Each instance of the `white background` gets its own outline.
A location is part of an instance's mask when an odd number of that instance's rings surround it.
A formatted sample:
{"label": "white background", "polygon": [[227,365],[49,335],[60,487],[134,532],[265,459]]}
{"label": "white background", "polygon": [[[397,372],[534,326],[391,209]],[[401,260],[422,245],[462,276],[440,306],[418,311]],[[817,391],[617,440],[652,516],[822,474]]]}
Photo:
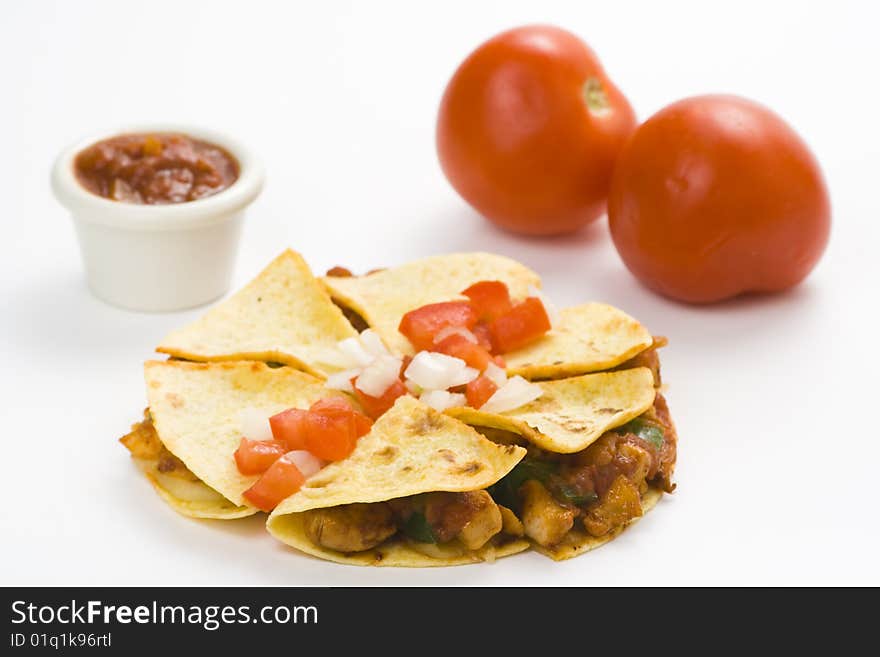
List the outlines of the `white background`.
{"label": "white background", "polygon": [[[156,1],[146,2],[3,2],[0,12],[0,202],[3,243],[0,280],[1,584],[310,584],[481,584],[880,584],[877,475],[880,458],[877,338],[880,160],[877,13],[874,3],[549,2],[236,3]],[[317,272],[338,263],[360,271],[440,252],[482,248],[518,258],[544,275],[545,288],[560,305],[598,299],[620,306],[672,342],[663,355],[669,398],[681,437],[677,492],[622,537],[597,552],[560,564],[530,553],[489,565],[418,571],[343,567],[300,556],[265,534],[260,516],[236,522],[194,521],[178,516],[158,499],[117,441],[144,406],[141,364],[164,334],[202,312],[150,315],[115,310],[92,298],[85,285],[71,223],[48,189],[48,168],[60,148],[85,133],[139,120],[187,122],[223,129],[249,143],[265,160],[269,184],[248,215],[234,286],[239,287],[287,245],[303,252]],[[678,97],[707,92],[737,92],[771,105],[807,139],[825,168],[834,208],[832,239],[823,261],[804,285],[788,294],[700,308],[677,305],[640,288],[615,255],[603,220],[579,235],[550,240],[527,240],[500,233],[477,217],[445,182],[436,160],[433,137],[437,102],[454,67],[478,43],[504,28],[538,20],[565,26],[590,42],[643,119]]]}

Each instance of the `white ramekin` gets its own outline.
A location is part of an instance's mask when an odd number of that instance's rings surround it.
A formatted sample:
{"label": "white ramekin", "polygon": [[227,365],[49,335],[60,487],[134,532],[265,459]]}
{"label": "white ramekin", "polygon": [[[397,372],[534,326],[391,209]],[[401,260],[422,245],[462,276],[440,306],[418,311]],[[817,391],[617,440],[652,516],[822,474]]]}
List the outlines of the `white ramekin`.
{"label": "white ramekin", "polygon": [[[237,253],[244,210],[259,194],[265,181],[262,166],[248,149],[225,135],[196,127],[164,124],[128,126],[90,136],[70,146],[61,153],[53,166],[51,184],[56,197],[72,214],[90,288],[97,297],[115,306],[138,311],[172,311],[201,305],[220,297],[228,290]],[[209,197],[191,202],[162,205],[144,205],[113,201],[89,192],[78,181],[74,172],[74,161],[78,152],[99,141],[122,133],[180,133],[221,146],[237,159],[240,168],[239,177],[230,187]]]}

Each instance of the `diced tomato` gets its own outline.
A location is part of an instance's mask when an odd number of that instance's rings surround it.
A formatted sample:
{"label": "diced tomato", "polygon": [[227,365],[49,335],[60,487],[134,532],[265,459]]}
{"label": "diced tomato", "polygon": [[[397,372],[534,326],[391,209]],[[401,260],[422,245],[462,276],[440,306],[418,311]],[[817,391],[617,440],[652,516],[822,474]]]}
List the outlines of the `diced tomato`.
{"label": "diced tomato", "polygon": [[337,461],[345,458],[353,451],[357,438],[357,429],[354,409],[346,400],[339,398],[329,398],[318,401],[310,408],[305,422],[306,428],[306,449],[319,458],[328,461]]}
{"label": "diced tomato", "polygon": [[506,362],[502,355],[496,355],[494,357],[493,355],[493,360],[497,366],[498,366],[503,369],[506,369]]}
{"label": "diced tomato", "polygon": [[528,297],[523,301],[514,305],[509,312],[490,323],[490,330],[493,344],[499,352],[506,353],[524,346],[539,338],[551,329],[551,324],[543,304],[537,297]]}
{"label": "diced tomato", "polygon": [[492,381],[485,376],[480,376],[467,384],[465,392],[468,404],[473,408],[478,409],[498,390],[498,386]]}
{"label": "diced tomato", "polygon": [[396,380],[385,392],[381,397],[374,397],[362,392],[355,384],[355,393],[359,402],[368,416],[373,419],[377,419],[389,409],[393,406],[396,400],[407,393],[407,389],[402,381]]}
{"label": "diced tomato", "polygon": [[405,314],[401,320],[398,329],[402,334],[408,338],[416,350],[427,350],[432,348],[434,336],[441,330],[448,327],[462,327],[470,329],[477,321],[476,313],[469,301],[453,301],[425,305]]}
{"label": "diced tomato", "polygon": [[371,419],[362,413],[355,411],[354,416],[356,438],[359,438],[369,433],[372,427],[373,423]]}
{"label": "diced tomato", "polygon": [[453,334],[448,336],[432,347],[432,351],[438,352],[464,360],[468,365],[481,371],[484,370],[492,358],[490,353],[480,345],[472,342],[460,334]]}
{"label": "diced tomato", "polygon": [[481,346],[487,351],[492,352],[494,349],[491,339],[491,334],[488,323],[478,322],[470,331],[477,337],[478,343]]}
{"label": "diced tomato", "polygon": [[281,456],[288,451],[285,444],[279,441],[256,441],[243,437],[239,446],[234,455],[239,472],[244,475],[254,475],[263,473]]}
{"label": "diced tomato", "polygon": [[332,415],[353,412],[355,409],[351,402],[347,397],[339,396],[332,396],[323,398],[313,403],[309,410],[311,412],[315,412]]}
{"label": "diced tomato", "polygon": [[512,305],[507,285],[500,281],[481,281],[472,285],[460,293],[469,298],[481,321],[491,321],[507,313],[511,309]]}
{"label": "diced tomato", "polygon": [[277,440],[287,445],[287,451],[306,449],[305,444],[305,419],[308,411],[300,409],[292,408],[270,417],[269,421],[273,436]]}
{"label": "diced tomato", "polygon": [[288,460],[287,456],[283,455],[274,462],[265,472],[243,495],[251,504],[264,511],[268,512],[275,508],[280,502],[299,490],[305,480],[304,476],[294,463]]}

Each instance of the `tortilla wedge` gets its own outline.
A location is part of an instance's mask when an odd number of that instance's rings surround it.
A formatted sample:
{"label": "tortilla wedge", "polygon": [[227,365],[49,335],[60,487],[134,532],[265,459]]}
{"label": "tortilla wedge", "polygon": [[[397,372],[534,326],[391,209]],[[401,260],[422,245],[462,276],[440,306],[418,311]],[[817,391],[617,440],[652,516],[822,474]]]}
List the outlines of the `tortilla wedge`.
{"label": "tortilla wedge", "polygon": [[548,334],[527,347],[505,354],[508,375],[520,375],[528,379],[555,379],[610,369],[628,360],[652,345],[653,338],[650,332],[636,320],[613,306],[600,303],[589,303],[561,310],[553,328]]}
{"label": "tortilla wedge", "polygon": [[557,380],[538,382],[544,393],[537,400],[514,410],[501,413],[490,413],[469,407],[449,408],[446,413],[470,425],[500,429],[521,435],[531,443],[547,451],[564,454],[578,452],[586,448],[607,431],[624,424],[652,407],[656,392],[653,375],[649,368],[641,367],[613,372],[604,372]]}
{"label": "tortilla wedge", "polygon": [[388,347],[396,353],[409,355],[413,353],[412,345],[397,329],[403,314],[426,304],[464,298],[460,292],[472,284],[484,280],[498,280],[506,283],[513,297],[526,297],[530,285],[540,287],[540,278],[536,273],[514,260],[498,255],[477,252],[432,256],[396,267],[357,277],[323,277],[321,282],[337,302],[359,314],[380,336]]}
{"label": "tortilla wedge", "polygon": [[428,407],[412,397],[404,396],[374,424],[370,433],[360,439],[354,451],[348,458],[330,465],[308,480],[300,491],[281,503],[271,514],[267,523],[268,531],[284,543],[314,556],[343,564],[395,566],[446,566],[494,559],[527,549],[528,541],[511,537],[501,542],[492,542],[473,552],[452,546],[432,546],[432,556],[414,548],[412,542],[397,535],[372,549],[353,553],[345,553],[329,549],[310,540],[304,526],[304,512],[350,504],[376,503],[431,492],[464,492],[484,489],[502,478],[522,459],[526,452],[522,447],[498,445],[488,440],[473,429]]}
{"label": "tortilla wedge", "polygon": [[237,293],[213,308],[193,323],[170,333],[156,349],[177,358],[195,361],[221,361],[254,360],[283,363],[321,377],[334,371],[334,367],[319,362],[320,356],[339,341],[357,334],[342,312],[332,301],[299,254],[288,249],[274,260],[253,280]]}
{"label": "tortilla wedge", "polygon": [[134,459],[137,464],[154,488],[156,492],[169,506],[180,514],[188,517],[206,519],[231,520],[250,516],[260,511],[255,508],[242,505],[236,505],[202,482],[195,482],[179,480],[169,477],[158,470],[156,461]]}
{"label": "tortilla wedge", "polygon": [[[207,491],[181,495],[181,484],[161,475],[154,464],[142,460],[138,463],[163,499],[179,512],[192,517],[236,518],[258,512],[241,496],[259,477],[239,474],[233,456],[241,441],[239,414],[243,408],[254,407],[273,413],[293,407],[306,408],[319,399],[342,394],[327,390],[318,378],[291,368],[271,368],[259,362],[196,363],[170,360],[166,361],[148,361],[144,367],[147,392],[152,423],[163,445],[198,478],[198,482],[185,482],[206,487]],[[210,493],[218,497],[212,500]]]}

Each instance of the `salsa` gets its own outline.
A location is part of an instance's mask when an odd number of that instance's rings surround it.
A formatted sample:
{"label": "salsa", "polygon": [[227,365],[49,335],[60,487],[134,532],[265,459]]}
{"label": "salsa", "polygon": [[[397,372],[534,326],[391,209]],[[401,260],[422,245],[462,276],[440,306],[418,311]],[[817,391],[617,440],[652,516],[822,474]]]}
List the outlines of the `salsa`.
{"label": "salsa", "polygon": [[78,154],[75,161],[75,173],[80,183],[90,192],[112,200],[138,204],[168,204],[194,201],[214,194],[227,188],[235,182],[239,174],[239,164],[232,155],[219,146],[181,134],[157,133],[153,134],[125,134],[95,143]]}

